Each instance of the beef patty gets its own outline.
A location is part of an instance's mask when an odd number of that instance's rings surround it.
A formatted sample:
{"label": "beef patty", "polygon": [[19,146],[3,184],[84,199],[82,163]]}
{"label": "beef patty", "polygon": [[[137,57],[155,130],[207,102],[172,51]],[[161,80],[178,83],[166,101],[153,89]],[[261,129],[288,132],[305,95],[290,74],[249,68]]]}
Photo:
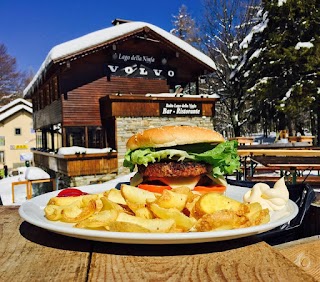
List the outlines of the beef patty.
{"label": "beef patty", "polygon": [[210,165],[201,163],[189,162],[161,162],[159,163],[149,163],[147,167],[143,165],[138,165],[138,169],[139,173],[143,175],[143,178],[160,177],[187,177],[191,176],[193,177],[209,173],[211,172],[212,168]]}

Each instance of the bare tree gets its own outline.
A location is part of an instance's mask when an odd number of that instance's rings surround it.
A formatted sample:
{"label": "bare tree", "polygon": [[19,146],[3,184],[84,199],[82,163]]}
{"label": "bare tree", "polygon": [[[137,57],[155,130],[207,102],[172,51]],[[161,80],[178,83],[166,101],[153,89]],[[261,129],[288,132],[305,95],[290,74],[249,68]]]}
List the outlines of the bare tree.
{"label": "bare tree", "polygon": [[183,5],[179,8],[179,10],[178,15],[173,15],[173,28],[170,32],[186,42],[190,44],[196,48],[200,47],[201,38],[200,40],[200,30],[195,20],[188,11],[187,6]]}
{"label": "bare tree", "polygon": [[4,44],[0,44],[0,106],[4,105],[18,97],[22,97],[23,90],[27,84],[31,79],[33,75],[32,73],[21,72],[17,70],[17,64],[16,59],[8,54],[6,46]]}

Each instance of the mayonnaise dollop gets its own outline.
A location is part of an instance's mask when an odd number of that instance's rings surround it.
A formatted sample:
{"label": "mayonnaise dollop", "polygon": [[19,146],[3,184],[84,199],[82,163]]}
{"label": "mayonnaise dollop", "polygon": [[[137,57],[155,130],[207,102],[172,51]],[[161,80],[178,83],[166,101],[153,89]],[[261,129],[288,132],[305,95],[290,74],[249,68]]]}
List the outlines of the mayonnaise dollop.
{"label": "mayonnaise dollop", "polygon": [[285,215],[289,212],[287,204],[289,199],[289,192],[285,184],[284,178],[282,176],[275,184],[273,188],[270,188],[268,184],[262,183],[258,183],[253,186],[253,188],[244,195],[243,200],[246,203],[250,203],[257,202],[261,204],[262,208],[267,208],[270,212],[281,211],[281,217]]}

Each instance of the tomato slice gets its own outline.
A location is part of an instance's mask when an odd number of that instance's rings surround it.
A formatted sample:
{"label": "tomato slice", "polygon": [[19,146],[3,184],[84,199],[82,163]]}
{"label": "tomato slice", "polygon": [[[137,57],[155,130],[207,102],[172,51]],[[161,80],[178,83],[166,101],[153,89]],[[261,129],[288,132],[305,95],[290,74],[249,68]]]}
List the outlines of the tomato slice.
{"label": "tomato slice", "polygon": [[58,197],[73,197],[85,195],[89,194],[87,193],[75,188],[68,188],[64,189],[60,192],[59,193],[57,196]]}
{"label": "tomato slice", "polygon": [[224,193],[226,189],[226,187],[222,185],[215,185],[211,186],[196,186],[193,190],[203,194],[205,193],[214,192],[220,193]]}
{"label": "tomato slice", "polygon": [[169,186],[158,185],[146,184],[140,184],[139,183],[138,188],[152,192],[157,193],[161,193],[165,190],[169,190],[173,189]]}

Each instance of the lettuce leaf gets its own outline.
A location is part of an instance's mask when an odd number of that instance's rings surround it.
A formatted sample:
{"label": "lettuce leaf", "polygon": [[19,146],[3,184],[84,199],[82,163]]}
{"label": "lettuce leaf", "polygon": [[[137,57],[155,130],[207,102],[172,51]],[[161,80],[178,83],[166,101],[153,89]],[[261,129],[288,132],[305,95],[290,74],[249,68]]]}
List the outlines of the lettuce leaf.
{"label": "lettuce leaf", "polygon": [[174,149],[166,149],[157,151],[151,148],[147,148],[145,149],[139,149],[132,151],[128,150],[125,155],[123,164],[125,167],[129,167],[132,172],[136,164],[137,165],[143,165],[147,166],[149,162],[150,163],[159,162],[162,160],[171,160],[182,161],[186,159],[191,161],[195,160],[195,156],[189,155],[186,151]]}
{"label": "lettuce leaf", "polygon": [[207,151],[200,153],[187,152],[183,150],[173,149],[168,148],[161,150],[157,150],[153,148],[149,148],[139,149],[132,151],[128,150],[125,155],[123,165],[133,171],[135,165],[143,165],[147,166],[149,162],[150,163],[158,162],[162,160],[190,161],[201,162],[210,164],[213,168],[212,175],[216,177],[222,176],[226,174],[231,174],[240,167],[240,159],[237,153],[237,141],[228,141],[219,144],[215,147]]}
{"label": "lettuce leaf", "polygon": [[240,158],[237,153],[237,141],[233,140],[234,141],[228,141],[219,144],[213,149],[200,154],[194,154],[196,160],[200,162],[204,162],[212,165],[213,169],[213,176],[217,177],[221,175],[230,174],[239,169],[240,165]]}

